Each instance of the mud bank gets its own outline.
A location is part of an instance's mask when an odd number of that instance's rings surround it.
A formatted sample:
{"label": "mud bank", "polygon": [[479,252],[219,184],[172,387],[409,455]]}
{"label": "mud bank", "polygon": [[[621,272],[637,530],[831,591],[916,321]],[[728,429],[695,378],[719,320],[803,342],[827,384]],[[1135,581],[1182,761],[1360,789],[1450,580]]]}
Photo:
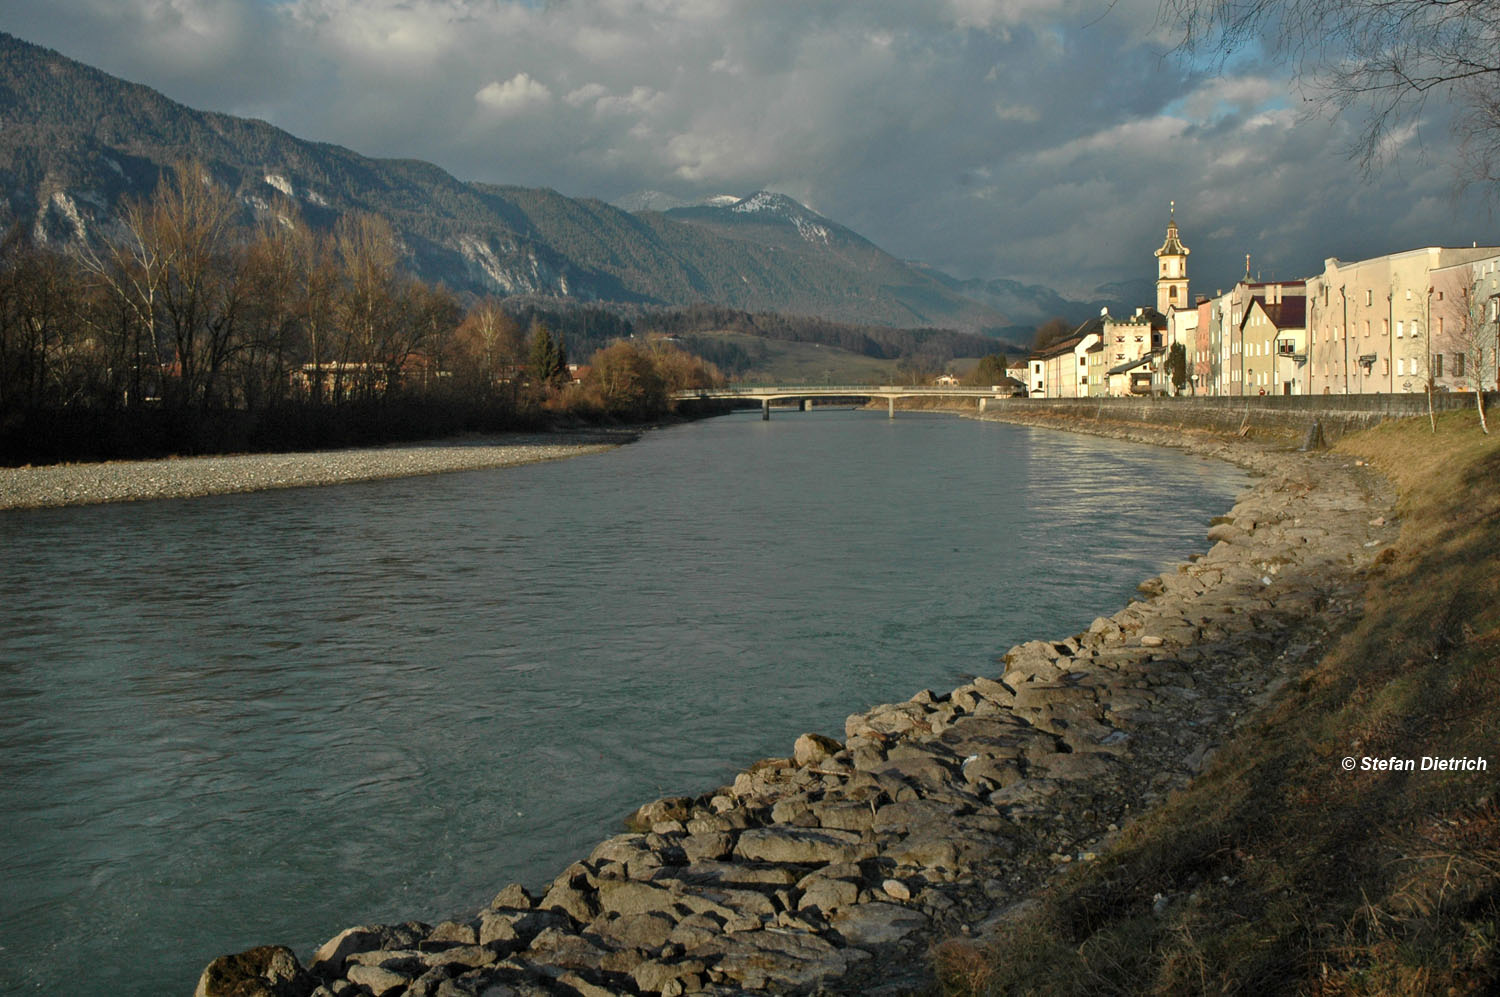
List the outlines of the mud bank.
{"label": "mud bank", "polygon": [[935,939],[988,932],[1061,866],[1098,857],[1125,823],[1201,771],[1221,743],[1318,654],[1333,620],[1359,597],[1362,572],[1396,535],[1387,483],[1350,459],[1158,427],[1092,425],[1089,430],[1232,460],[1260,476],[1231,510],[1211,525],[1209,552],[1141,584],[1141,598],[1079,633],[1011,647],[996,674],[851,715],[837,738],[811,733],[796,740],[788,757],[760,761],[727,785],[697,797],[660,800],[639,808],[631,831],[609,839],[538,890],[511,883],[473,917],[436,924],[367,925],[344,930],[303,962],[285,948],[269,946],[214,961],[204,973],[197,994],[454,997],[461,995],[742,993],[746,992],[903,993],[927,981],[927,951]]}

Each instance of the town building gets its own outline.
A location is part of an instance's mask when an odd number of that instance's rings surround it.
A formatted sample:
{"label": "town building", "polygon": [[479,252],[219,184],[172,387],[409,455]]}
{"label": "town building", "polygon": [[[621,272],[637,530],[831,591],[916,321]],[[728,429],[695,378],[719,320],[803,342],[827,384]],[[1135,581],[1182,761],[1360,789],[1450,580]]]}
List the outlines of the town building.
{"label": "town building", "polygon": [[1306,370],[1308,361],[1305,349],[1306,323],[1306,298],[1304,281],[1262,284],[1248,289],[1249,297],[1241,328],[1244,395],[1290,394],[1308,394]]}
{"label": "town building", "polygon": [[1129,318],[1115,318],[1105,314],[1102,332],[1104,344],[1104,362],[1107,368],[1107,394],[1114,396],[1150,394],[1152,370],[1163,351],[1163,344],[1168,318],[1151,307],[1138,308]]}
{"label": "town building", "polygon": [[1453,391],[1498,390],[1496,366],[1500,348],[1500,256],[1487,256],[1480,259],[1433,269],[1430,295],[1431,316],[1428,367],[1434,389]]}
{"label": "town building", "polygon": [[[1425,247],[1356,262],[1327,258],[1322,274],[1308,279],[1307,353],[1310,365],[1310,393],[1353,394],[1424,391],[1430,375],[1436,380],[1436,354],[1451,356],[1454,347],[1434,351],[1430,339],[1438,288],[1435,274],[1458,267],[1473,266],[1500,255],[1500,246],[1463,248]],[[1467,284],[1450,273],[1442,280],[1445,306],[1455,304],[1449,292]],[[1447,307],[1438,310],[1446,328],[1458,315]],[[1445,372],[1443,383],[1452,383],[1452,375]],[[1451,360],[1444,365],[1451,372]]]}
{"label": "town building", "polygon": [[1099,342],[1099,334],[1092,332],[1074,335],[1036,351],[1030,357],[1031,371],[1028,391],[1032,397],[1061,398],[1088,397],[1088,350]]}

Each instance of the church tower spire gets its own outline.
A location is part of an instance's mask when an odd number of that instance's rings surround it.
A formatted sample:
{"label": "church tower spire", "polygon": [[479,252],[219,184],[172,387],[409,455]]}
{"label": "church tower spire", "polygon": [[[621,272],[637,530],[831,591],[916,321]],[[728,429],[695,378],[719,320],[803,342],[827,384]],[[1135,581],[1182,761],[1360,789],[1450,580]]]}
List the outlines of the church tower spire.
{"label": "church tower spire", "polygon": [[1186,260],[1190,250],[1181,243],[1175,217],[1175,201],[1172,200],[1164,245],[1154,253],[1158,259],[1157,298],[1157,311],[1166,315],[1172,308],[1185,308],[1189,306]]}

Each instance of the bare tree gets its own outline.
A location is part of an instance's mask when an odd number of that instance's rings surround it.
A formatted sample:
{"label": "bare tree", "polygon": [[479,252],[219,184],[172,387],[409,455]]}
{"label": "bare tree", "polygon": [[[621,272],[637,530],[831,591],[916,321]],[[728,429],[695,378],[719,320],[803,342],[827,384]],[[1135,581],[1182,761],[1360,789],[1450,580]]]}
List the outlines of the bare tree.
{"label": "bare tree", "polygon": [[119,311],[131,318],[136,338],[133,365],[137,380],[147,357],[157,370],[156,389],[176,407],[212,407],[218,400],[219,376],[237,343],[238,325],[247,297],[245,244],[238,226],[238,206],[230,192],[216,183],[201,164],[181,162],[148,200],[129,202],[123,215],[124,236],[103,247],[89,246],[82,250],[82,262],[117,301]]}
{"label": "bare tree", "polygon": [[1484,298],[1473,282],[1465,282],[1459,290],[1457,321],[1453,336],[1462,352],[1455,357],[1455,376],[1461,377],[1465,385],[1474,391],[1477,409],[1482,430],[1487,436],[1488,430],[1484,399],[1484,390],[1495,382],[1500,344],[1497,340],[1497,326],[1496,313],[1500,306],[1500,298]]}
{"label": "bare tree", "polygon": [[1177,34],[1180,52],[1196,58],[1210,57],[1222,62],[1242,48],[1263,44],[1286,59],[1311,97],[1337,114],[1362,113],[1361,130],[1352,152],[1366,169],[1376,168],[1393,148],[1392,140],[1421,119],[1428,99],[1435,95],[1451,98],[1457,113],[1452,127],[1463,144],[1469,181],[1500,180],[1495,163],[1500,149],[1500,5],[1491,0],[1160,0],[1158,20]]}

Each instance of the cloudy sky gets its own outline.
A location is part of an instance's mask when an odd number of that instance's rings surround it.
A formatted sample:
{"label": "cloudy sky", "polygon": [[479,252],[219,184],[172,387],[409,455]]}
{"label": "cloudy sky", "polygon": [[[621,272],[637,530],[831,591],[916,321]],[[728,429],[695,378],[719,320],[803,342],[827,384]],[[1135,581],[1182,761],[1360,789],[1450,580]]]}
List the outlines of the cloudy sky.
{"label": "cloudy sky", "polygon": [[924,260],[961,277],[1009,277],[1081,295],[1102,282],[1151,277],[1170,202],[1175,199],[1196,293],[1226,287],[1243,272],[1245,252],[1261,275],[1288,278],[1319,272],[1324,256],[1355,259],[1423,245],[1499,241],[1478,196],[1456,197],[1448,134],[1436,104],[1429,124],[1396,137],[1389,166],[1369,179],[1346,156],[1351,124],[1311,116],[1283,70],[1250,51],[1222,69],[1197,68],[1172,55],[1170,34],[1156,25],[1157,0],[529,0],[0,0],[0,28],[199,108],[262,118],[303,138],[338,143],[369,155],[429,159],[462,179],[539,186],[610,201],[644,189],[688,199],[767,188],[787,193],[905,258]]}

